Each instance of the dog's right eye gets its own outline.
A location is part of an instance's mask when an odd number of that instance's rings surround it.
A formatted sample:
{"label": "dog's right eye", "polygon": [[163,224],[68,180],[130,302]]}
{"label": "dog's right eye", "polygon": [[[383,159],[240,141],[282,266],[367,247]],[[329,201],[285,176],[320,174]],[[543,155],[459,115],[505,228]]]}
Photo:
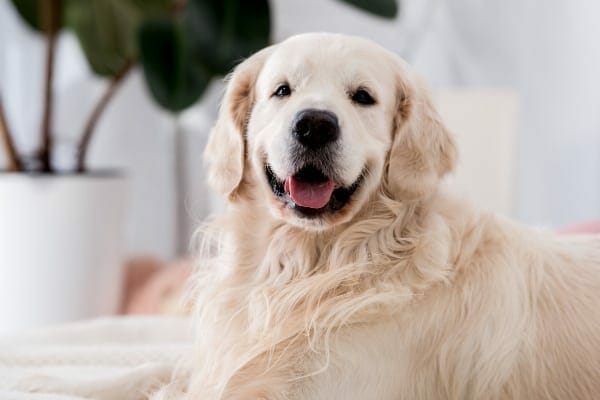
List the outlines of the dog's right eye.
{"label": "dog's right eye", "polygon": [[361,88],[354,92],[351,96],[352,101],[361,105],[365,105],[366,106],[372,105],[376,103],[375,99],[364,89]]}
{"label": "dog's right eye", "polygon": [[283,84],[279,86],[273,94],[274,96],[281,97],[285,97],[291,95],[291,89],[288,84]]}

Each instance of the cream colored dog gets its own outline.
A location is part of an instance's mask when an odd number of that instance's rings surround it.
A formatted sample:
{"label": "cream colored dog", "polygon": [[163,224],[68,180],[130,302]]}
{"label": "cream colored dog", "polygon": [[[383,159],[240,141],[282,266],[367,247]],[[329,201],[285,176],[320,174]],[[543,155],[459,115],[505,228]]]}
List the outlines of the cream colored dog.
{"label": "cream colored dog", "polygon": [[219,118],[207,148],[212,186],[229,198],[229,210],[210,224],[201,270],[197,275],[195,295],[198,323],[197,353],[184,397],[192,399],[347,400],[483,399],[600,399],[600,238],[567,238],[536,231],[468,206],[448,193],[439,180],[453,168],[456,160],[456,146],[431,103],[426,90],[406,64],[395,55],[366,40],[334,34],[304,34],[261,51],[239,65],[232,74]]}

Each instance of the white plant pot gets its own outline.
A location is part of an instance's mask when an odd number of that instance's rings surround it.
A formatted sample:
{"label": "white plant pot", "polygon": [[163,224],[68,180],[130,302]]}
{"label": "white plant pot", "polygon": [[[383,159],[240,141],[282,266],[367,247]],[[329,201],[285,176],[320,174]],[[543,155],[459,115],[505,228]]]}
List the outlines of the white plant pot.
{"label": "white plant pot", "polygon": [[123,240],[123,223],[126,182],[123,177],[108,174],[88,175],[30,176],[22,174],[0,174],[0,335],[15,333],[27,328],[114,313],[118,308],[121,296],[123,277],[121,252]]}

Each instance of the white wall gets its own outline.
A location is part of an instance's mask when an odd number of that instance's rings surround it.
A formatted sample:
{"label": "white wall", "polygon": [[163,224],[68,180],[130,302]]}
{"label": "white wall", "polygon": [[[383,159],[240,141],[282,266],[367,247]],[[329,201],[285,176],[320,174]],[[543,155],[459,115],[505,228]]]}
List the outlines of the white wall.
{"label": "white wall", "polygon": [[[274,38],[278,40],[303,31],[336,31],[366,36],[403,55],[437,87],[467,86],[476,87],[511,87],[520,97],[520,111],[517,170],[516,216],[531,224],[557,225],[600,216],[600,49],[595,38],[600,37],[600,2],[596,0],[487,0],[406,0],[402,2],[401,18],[391,22],[367,16],[334,0],[273,0]],[[191,213],[194,221],[201,219],[209,210],[206,187],[201,184],[203,173],[200,157],[209,127],[214,116],[221,87],[216,84],[204,103],[189,111],[179,123],[158,108],[148,99],[139,74],[134,74],[125,84],[103,118],[90,153],[92,166],[127,168],[132,184],[128,245],[130,253],[150,253],[169,258],[186,245],[175,243],[180,235],[177,222]],[[20,147],[26,151],[34,150],[39,123],[43,48],[41,40],[21,25],[7,0],[0,0],[0,86]],[[56,93],[59,100],[55,125],[65,144],[58,150],[63,156],[69,153],[86,114],[104,83],[91,75],[72,36],[65,35],[60,44]],[[179,198],[174,191],[177,184],[175,169],[176,161],[186,166],[181,182],[187,187]],[[176,131],[183,134],[183,152],[188,160],[176,160]],[[182,228],[187,235],[193,222]]]}
{"label": "white wall", "polygon": [[457,73],[453,79],[441,83],[461,85],[508,85],[516,88],[520,96],[520,132],[518,146],[517,215],[529,223],[559,225],[600,216],[600,77],[600,48],[596,38],[600,37],[598,18],[600,14],[600,2],[593,0],[544,0],[506,0],[502,2],[461,0],[446,4],[442,9],[452,22],[447,29],[449,50],[448,60],[456,71],[472,71],[468,74]]}

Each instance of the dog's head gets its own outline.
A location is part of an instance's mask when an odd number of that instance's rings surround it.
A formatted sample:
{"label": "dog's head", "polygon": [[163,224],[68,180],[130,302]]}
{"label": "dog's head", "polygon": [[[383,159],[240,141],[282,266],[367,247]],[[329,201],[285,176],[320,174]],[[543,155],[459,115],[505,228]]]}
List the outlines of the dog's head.
{"label": "dog's head", "polygon": [[424,87],[400,58],[367,40],[335,34],[303,34],[263,50],[240,64],[231,75],[218,120],[207,146],[206,157],[211,163],[209,181],[213,187],[235,201],[241,196],[250,196],[264,203],[276,217],[295,225],[313,229],[324,229],[348,221],[367,203],[367,199],[378,190],[399,201],[413,201],[425,198],[433,192],[440,178],[453,168],[456,155],[454,142],[440,120]]}

